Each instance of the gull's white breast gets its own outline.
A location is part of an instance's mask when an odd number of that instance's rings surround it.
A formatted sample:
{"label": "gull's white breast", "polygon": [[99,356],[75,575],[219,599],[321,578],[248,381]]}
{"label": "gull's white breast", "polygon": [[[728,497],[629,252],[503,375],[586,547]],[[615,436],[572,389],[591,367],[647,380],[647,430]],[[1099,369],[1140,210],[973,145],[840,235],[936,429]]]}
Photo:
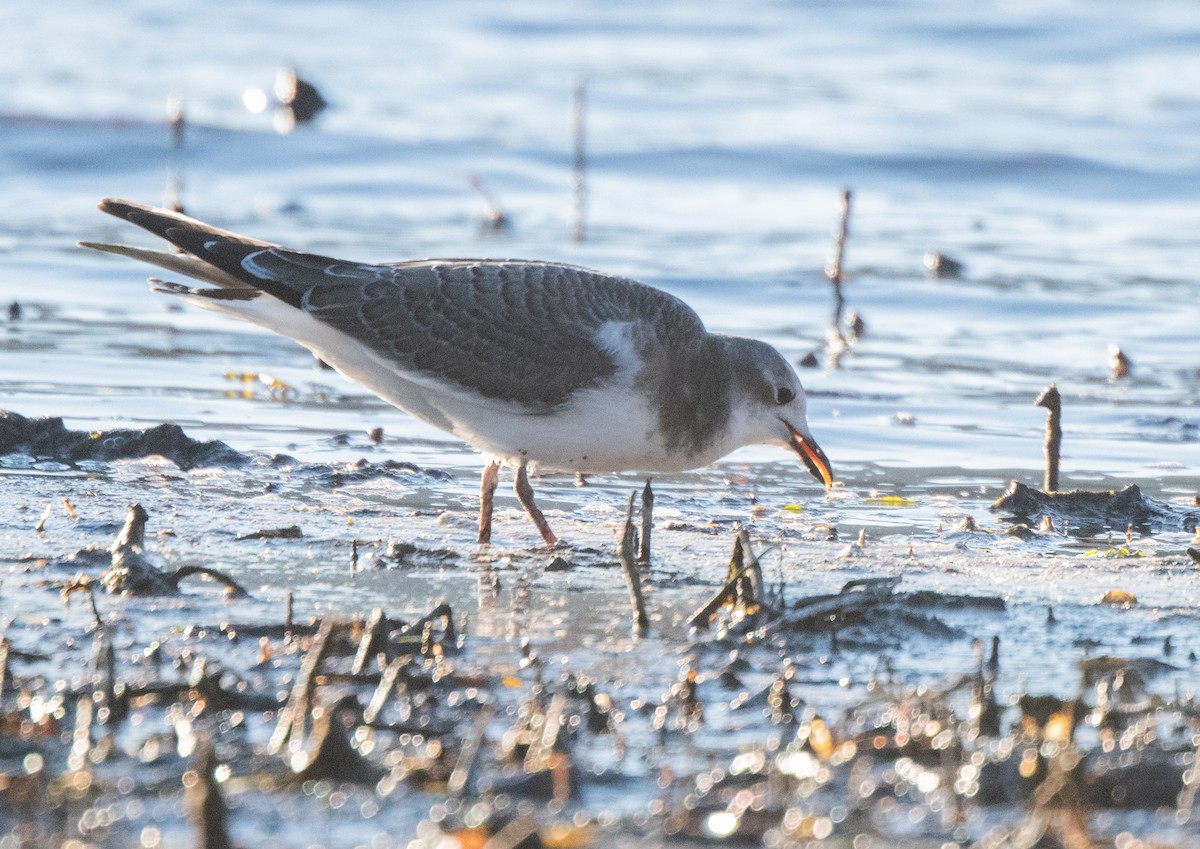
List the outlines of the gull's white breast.
{"label": "gull's white breast", "polygon": [[256,323],[295,340],[345,376],[397,407],[457,437],[486,454],[513,464],[526,461],[542,470],[599,473],[633,470],[671,472],[694,468],[712,460],[667,451],[658,427],[657,410],[634,382],[643,365],[636,352],[629,323],[606,322],[594,337],[615,361],[616,372],[602,383],[578,390],[556,409],[542,413],[530,412],[517,403],[491,398],[426,374],[400,370],[397,363],[352,337],[273,297],[259,297],[239,302],[183,295],[197,305]]}

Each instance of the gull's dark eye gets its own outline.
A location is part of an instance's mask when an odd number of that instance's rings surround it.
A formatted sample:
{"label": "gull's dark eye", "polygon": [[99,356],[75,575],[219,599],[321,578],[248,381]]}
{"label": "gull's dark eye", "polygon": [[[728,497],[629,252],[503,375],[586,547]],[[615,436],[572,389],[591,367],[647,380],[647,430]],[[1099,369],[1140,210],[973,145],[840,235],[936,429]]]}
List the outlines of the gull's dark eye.
{"label": "gull's dark eye", "polygon": [[776,401],[778,405],[785,405],[791,402],[795,398],[795,394],[793,390],[787,387],[779,387],[776,391]]}

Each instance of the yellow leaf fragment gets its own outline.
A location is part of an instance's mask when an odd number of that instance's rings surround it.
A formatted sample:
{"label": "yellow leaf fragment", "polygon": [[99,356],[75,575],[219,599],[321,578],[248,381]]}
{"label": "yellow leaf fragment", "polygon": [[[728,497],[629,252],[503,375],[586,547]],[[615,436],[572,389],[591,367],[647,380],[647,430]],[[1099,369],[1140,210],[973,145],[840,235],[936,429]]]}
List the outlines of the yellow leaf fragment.
{"label": "yellow leaf fragment", "polygon": [[918,503],[915,498],[889,495],[864,498],[864,503],[881,506],[898,507],[914,506]]}
{"label": "yellow leaf fragment", "polygon": [[1137,604],[1137,600],[1134,595],[1126,591],[1118,589],[1114,589],[1106,592],[1099,602],[1102,604],[1127,608],[1133,607]]}

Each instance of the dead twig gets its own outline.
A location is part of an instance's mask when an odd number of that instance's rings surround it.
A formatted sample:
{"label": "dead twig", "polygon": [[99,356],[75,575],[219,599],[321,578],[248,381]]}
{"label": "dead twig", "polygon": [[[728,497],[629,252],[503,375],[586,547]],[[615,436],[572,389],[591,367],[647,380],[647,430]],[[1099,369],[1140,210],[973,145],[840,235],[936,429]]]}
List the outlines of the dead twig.
{"label": "dead twig", "polygon": [[1044,489],[1048,494],[1059,490],[1059,480],[1060,451],[1062,438],[1061,415],[1061,396],[1055,384],[1051,384],[1035,399],[1035,405],[1048,409],[1045,442],[1046,467],[1044,485]]}
{"label": "dead twig", "polygon": [[477,175],[470,174],[466,177],[468,184],[479,193],[485,204],[485,217],[481,223],[481,231],[488,233],[502,233],[510,227],[510,219],[502,210],[494,195],[490,192]]}
{"label": "dead twig", "polygon": [[444,650],[448,647],[452,651],[457,647],[457,633],[453,618],[453,611],[449,604],[442,602],[422,618],[402,628],[402,634],[408,636],[421,635],[423,645],[432,633],[429,627],[441,620],[443,629],[442,637],[440,643]]}
{"label": "dead twig", "polygon": [[538,818],[534,813],[519,815],[505,825],[494,835],[483,844],[483,849],[513,849],[528,842],[531,837],[536,837],[538,830]]}
{"label": "dead twig", "polygon": [[4,715],[5,682],[8,676],[8,668],[10,649],[11,644],[6,633],[0,635],[0,718]]}
{"label": "dead twig", "polygon": [[233,849],[234,845],[229,837],[227,828],[228,810],[214,774],[218,764],[211,739],[206,737],[199,745],[195,754],[192,769],[184,775],[185,801],[198,831],[198,840],[195,845],[200,849]]}
{"label": "dead twig", "polygon": [[638,566],[648,567],[651,559],[651,540],[653,516],[654,495],[651,487],[651,483],[648,479],[642,492],[641,509],[640,534],[637,561]]}
{"label": "dead twig", "polygon": [[389,624],[382,608],[375,608],[368,620],[353,661],[351,673],[357,675],[363,672],[372,656],[379,652],[386,637],[386,632]]}
{"label": "dead twig", "polygon": [[470,735],[463,740],[455,765],[447,782],[447,794],[452,797],[458,797],[464,794],[477,755],[482,746],[488,724],[496,712],[493,704],[485,704],[477,716]]}
{"label": "dead twig", "polygon": [[314,709],[314,725],[311,737],[315,742],[313,750],[303,767],[297,770],[289,783],[300,785],[308,781],[325,780],[363,785],[373,785],[384,775],[383,770],[365,759],[351,744],[346,734],[346,725],[341,718],[344,713],[351,713],[351,723],[357,716],[359,708],[356,696],[346,695],[332,704],[324,705]]}
{"label": "dead twig", "polygon": [[69,607],[71,596],[77,593],[86,593],[89,601],[93,617],[92,630],[101,630],[104,626],[95,600],[94,581],[86,575],[80,574],[64,583],[61,593],[65,605]]}
{"label": "dead twig", "polygon": [[834,296],[834,309],[831,323],[828,333],[830,359],[836,363],[837,358],[845,351],[849,344],[842,332],[842,316],[845,303],[842,287],[845,280],[844,265],[845,252],[849,234],[852,193],[848,188],[842,191],[840,203],[841,214],[839,227],[830,256],[825,267],[825,275],[832,285]]}
{"label": "dead twig", "polygon": [[578,243],[585,239],[586,173],[587,166],[585,120],[586,114],[586,82],[581,79],[576,81],[572,91],[571,104],[571,116],[574,147],[573,168],[570,184],[572,199],[572,216],[571,237],[572,241]]}
{"label": "dead twig", "polygon": [[249,592],[233,578],[218,570],[207,567],[197,566],[183,566],[168,575],[168,579],[178,588],[179,583],[185,578],[197,574],[209,577],[225,586],[227,596],[234,598],[249,598]]}
{"label": "dead twig", "polygon": [[545,711],[533,714],[530,718],[530,741],[523,764],[526,775],[550,769],[553,764],[553,756],[562,726],[567,706],[565,696],[561,693],[555,693]]}
{"label": "dead twig", "polygon": [[834,243],[833,250],[825,268],[826,276],[834,286],[840,303],[840,287],[844,281],[844,275],[843,264],[846,244],[848,240],[852,193],[849,189],[844,189],[841,196],[841,215],[839,229]]}
{"label": "dead twig", "polygon": [[727,581],[714,595],[694,612],[688,621],[689,627],[706,627],[720,608],[728,604],[740,606],[745,613],[752,614],[758,609],[766,605],[763,578],[760,564],[750,547],[748,532],[740,528],[735,536],[729,564]]}
{"label": "dead twig", "polygon": [[405,666],[411,661],[411,656],[401,656],[392,660],[384,670],[379,683],[363,715],[363,723],[369,725],[374,724],[385,706],[399,676]]}
{"label": "dead twig", "polygon": [[743,604],[747,612],[752,612],[756,608],[765,604],[764,581],[760,564],[751,547],[749,535],[745,528],[740,528],[736,536],[742,550],[744,566],[742,571],[745,579],[739,583]]}
{"label": "dead twig", "polygon": [[302,662],[287,705],[280,711],[278,723],[268,745],[268,752],[280,755],[286,742],[291,753],[299,752],[303,745],[307,721],[317,686],[316,677],[332,646],[331,636],[340,624],[330,619],[322,620],[321,626]]}
{"label": "dead twig", "polygon": [[632,520],[634,494],[630,494],[627,506],[627,513],[619,546],[619,557],[625,576],[634,613],[634,631],[639,636],[643,636],[649,629],[649,618],[646,611],[640,576],[635,563],[633,551],[635,533]]}
{"label": "dead twig", "polygon": [[846,583],[838,594],[819,596],[799,602],[786,616],[786,625],[793,629],[809,629],[825,626],[844,618],[848,614],[882,604],[890,600],[901,579],[897,577],[854,580]]}

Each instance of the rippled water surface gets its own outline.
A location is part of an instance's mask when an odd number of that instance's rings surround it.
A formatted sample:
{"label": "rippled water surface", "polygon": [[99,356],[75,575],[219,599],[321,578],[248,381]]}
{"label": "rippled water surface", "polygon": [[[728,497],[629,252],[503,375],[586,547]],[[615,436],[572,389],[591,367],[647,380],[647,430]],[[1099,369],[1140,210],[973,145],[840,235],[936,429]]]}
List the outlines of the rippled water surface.
{"label": "rippled water surface", "polygon": [[[14,455],[0,460],[0,560],[5,618],[17,627],[60,611],[56,595],[30,589],[13,599],[23,556],[61,557],[83,545],[108,545],[132,499],[151,511],[152,549],[171,561],[217,563],[253,586],[264,618],[289,588],[307,612],[360,613],[377,605],[418,614],[441,596],[474,610],[480,657],[508,655],[525,639],[597,674],[673,681],[687,613],[722,580],[734,522],[748,523],[792,594],[833,590],[849,578],[902,574],[905,588],[1004,596],[1007,617],[955,622],[973,637],[1013,636],[1004,685],[1071,693],[1086,650],[1128,654],[1172,636],[1180,666],[1163,691],[1194,690],[1200,641],[1192,527],[1141,528],[1127,541],[1142,557],[1108,558],[1109,535],[1011,539],[987,508],[1013,480],[1041,484],[1044,414],[1032,401],[1052,381],[1064,396],[1063,488],[1120,488],[1129,483],[1182,510],[1200,493],[1200,203],[1200,10],[1191,2],[1007,2],[491,3],[251,2],[191,8],[158,2],[65,3],[8,9],[0,40],[0,302],[20,304],[20,318],[0,319],[0,410],[63,419],[83,431],[177,423],[196,439],[220,439],[263,462],[246,470],[181,470],[150,460],[73,468]],[[714,330],[765,338],[796,362],[815,352],[819,365],[802,369],[812,430],[833,462],[839,486],[827,501],[796,461],[773,448],[745,448],[709,469],[660,479],[656,635],[650,646],[629,644],[620,574],[605,568],[626,494],[642,483],[636,473],[588,482],[549,477],[536,485],[553,526],[588,555],[575,573],[542,573],[545,556],[512,498],[501,497],[496,555],[534,594],[483,606],[472,534],[480,459],[467,448],[325,371],[292,342],[149,294],[136,263],[75,249],[76,240],[150,242],[94,208],[101,196],[184,203],[189,214],[229,229],[323,254],[379,261],[431,256],[509,256],[564,260],[634,277],[680,295]],[[315,123],[285,135],[241,104],[246,88],[270,89],[277,67],[293,62],[333,104]],[[826,354],[834,297],[824,274],[845,188],[853,191],[844,296],[867,330],[835,363]],[[862,684],[883,655],[915,682],[970,668],[970,640],[927,646],[919,642],[846,660],[845,678]],[[452,554],[450,564],[344,576],[349,540],[405,539]],[[571,241],[571,89],[585,82],[588,167],[585,240]],[[448,477],[384,478],[330,490],[320,472],[362,459],[408,461]],[[508,234],[485,234],[469,174],[481,177],[514,223]],[[231,532],[296,522],[306,541],[249,547]],[[960,278],[931,278],[922,257],[936,250],[964,264]],[[1095,603],[1114,586],[1134,592],[1140,606],[1116,613]],[[184,146],[174,150],[166,119],[168,98],[184,104]],[[1129,376],[1114,380],[1107,359],[1114,344],[1133,361]],[[865,557],[845,559],[844,547],[866,529]],[[952,533],[967,513],[980,520],[981,534]],[[265,375],[291,387],[282,394],[242,374]],[[296,472],[266,462],[277,453],[296,458]],[[1050,604],[1066,630],[1043,627]],[[49,504],[54,509],[42,535],[32,529]],[[69,497],[78,519],[57,508]]]}

